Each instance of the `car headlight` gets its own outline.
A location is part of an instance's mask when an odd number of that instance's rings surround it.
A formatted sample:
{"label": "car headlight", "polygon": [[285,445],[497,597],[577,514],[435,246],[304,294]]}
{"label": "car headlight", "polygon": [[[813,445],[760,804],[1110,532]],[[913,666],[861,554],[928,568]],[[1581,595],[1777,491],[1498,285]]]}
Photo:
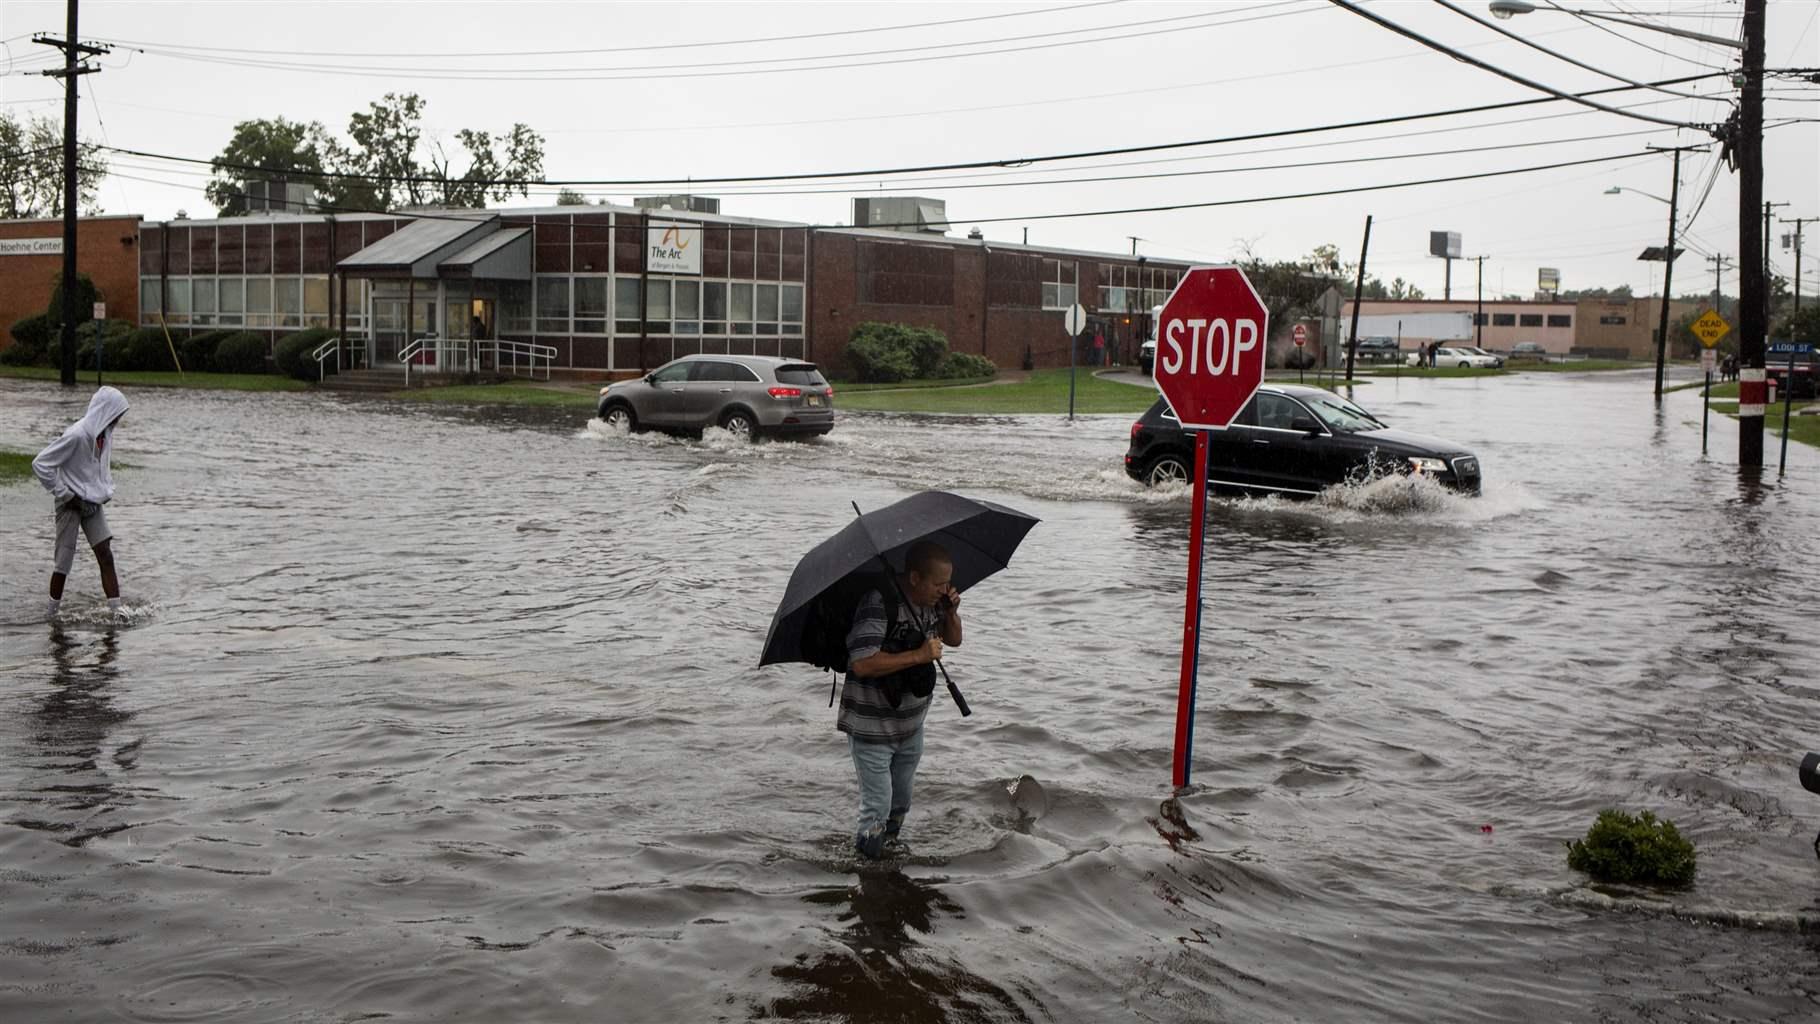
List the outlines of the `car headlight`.
{"label": "car headlight", "polygon": [[1445,473],[1448,468],[1445,462],[1441,459],[1422,457],[1407,457],[1412,469],[1415,474],[1432,473]]}
{"label": "car headlight", "polygon": [[607,386],[604,386],[599,389],[599,396],[604,397],[609,393],[611,385]]}

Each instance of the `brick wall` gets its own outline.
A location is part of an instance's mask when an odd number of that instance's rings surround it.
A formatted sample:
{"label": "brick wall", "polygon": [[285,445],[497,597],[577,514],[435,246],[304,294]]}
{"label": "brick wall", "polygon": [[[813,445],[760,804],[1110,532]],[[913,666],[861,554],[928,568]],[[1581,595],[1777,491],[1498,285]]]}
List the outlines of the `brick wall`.
{"label": "brick wall", "polygon": [[[111,318],[134,320],[138,312],[138,216],[80,218],[77,228],[78,271],[91,277],[99,291]],[[38,255],[0,255],[0,349],[12,344],[11,325],[19,319],[45,312],[62,269],[62,254]],[[0,221],[0,239],[62,238],[62,221],[55,219]]]}

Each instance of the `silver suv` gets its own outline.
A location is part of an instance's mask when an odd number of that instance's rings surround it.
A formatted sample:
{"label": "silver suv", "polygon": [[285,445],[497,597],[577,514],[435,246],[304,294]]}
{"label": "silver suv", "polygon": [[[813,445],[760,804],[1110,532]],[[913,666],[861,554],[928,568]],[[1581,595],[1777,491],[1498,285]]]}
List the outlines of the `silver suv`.
{"label": "silver suv", "polygon": [[634,431],[649,429],[694,433],[714,425],[748,438],[760,434],[827,434],[833,427],[833,390],[813,363],[777,357],[703,354],[681,357],[636,380],[617,382],[599,390],[598,416],[609,426]]}

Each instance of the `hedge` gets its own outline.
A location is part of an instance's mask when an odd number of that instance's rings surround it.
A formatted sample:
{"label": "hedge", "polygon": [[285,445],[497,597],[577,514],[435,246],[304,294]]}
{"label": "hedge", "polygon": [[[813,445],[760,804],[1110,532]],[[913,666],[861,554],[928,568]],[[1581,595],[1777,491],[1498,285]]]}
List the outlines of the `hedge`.
{"label": "hedge", "polygon": [[266,341],[262,335],[246,331],[240,331],[226,337],[217,345],[208,369],[214,372],[231,373],[263,373],[266,369]]}
{"label": "hedge", "polygon": [[333,329],[317,327],[290,334],[280,339],[275,346],[273,360],[279,372],[298,380],[313,381],[319,378],[319,366],[310,354],[325,342],[335,337],[336,333]]}
{"label": "hedge", "polygon": [[847,348],[846,359],[858,380],[871,383],[893,383],[909,378],[925,378],[934,375],[948,353],[948,342],[938,330],[896,323],[864,322],[855,327]]}

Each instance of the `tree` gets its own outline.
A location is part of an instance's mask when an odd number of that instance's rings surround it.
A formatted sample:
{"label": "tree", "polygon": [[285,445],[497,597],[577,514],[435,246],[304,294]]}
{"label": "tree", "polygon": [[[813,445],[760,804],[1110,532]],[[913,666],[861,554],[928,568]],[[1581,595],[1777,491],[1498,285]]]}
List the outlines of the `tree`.
{"label": "tree", "polygon": [[1399,276],[1393,279],[1388,289],[1387,297],[1394,300],[1420,300],[1425,297],[1424,293],[1417,287]]}
{"label": "tree", "polygon": [[282,118],[241,122],[228,146],[212,162],[217,174],[207,193],[225,217],[247,212],[244,195],[248,181],[281,177],[316,184],[320,203],[331,210],[380,212],[408,205],[439,205],[477,208],[529,192],[527,184],[500,184],[501,179],[533,180],[542,176],[543,138],[522,123],[496,139],[491,133],[463,128],[455,137],[466,157],[467,169],[458,171],[440,141],[426,138],[420,123],[427,103],[415,93],[389,94],[350,116],[346,141],[334,136],[319,122],[292,122]]}
{"label": "tree", "polygon": [[[0,112],[0,216],[9,219],[62,216],[63,210],[63,133],[59,122],[44,116],[21,121],[9,113]],[[78,207],[90,213],[98,212],[95,202],[109,166],[96,145],[79,140],[77,173]]]}
{"label": "tree", "polygon": [[588,205],[588,201],[584,195],[567,188],[560,190],[556,199],[556,205],[565,206]]}
{"label": "tree", "polygon": [[223,217],[243,215],[248,212],[247,195],[251,182],[272,180],[304,182],[316,186],[319,192],[327,191],[328,179],[324,178],[324,151],[332,142],[320,122],[295,122],[280,118],[239,121],[233,137],[221,153],[210,162],[214,175],[204,192]]}
{"label": "tree", "polygon": [[1780,320],[1772,334],[1775,339],[1813,344],[1820,344],[1820,304],[1809,303],[1797,312],[1793,312]]}
{"label": "tree", "polygon": [[1612,288],[1599,287],[1558,292],[1557,298],[1564,301],[1570,301],[1580,299],[1601,299],[1630,300],[1634,297],[1631,287],[1627,284]]}

